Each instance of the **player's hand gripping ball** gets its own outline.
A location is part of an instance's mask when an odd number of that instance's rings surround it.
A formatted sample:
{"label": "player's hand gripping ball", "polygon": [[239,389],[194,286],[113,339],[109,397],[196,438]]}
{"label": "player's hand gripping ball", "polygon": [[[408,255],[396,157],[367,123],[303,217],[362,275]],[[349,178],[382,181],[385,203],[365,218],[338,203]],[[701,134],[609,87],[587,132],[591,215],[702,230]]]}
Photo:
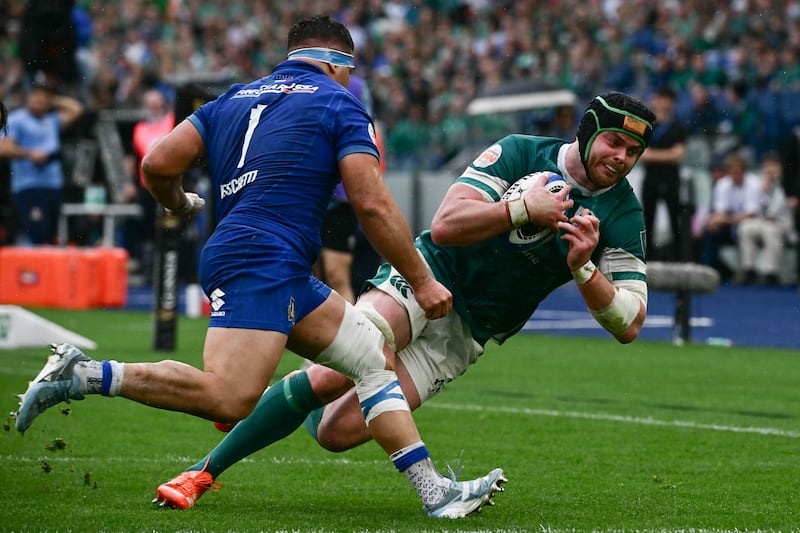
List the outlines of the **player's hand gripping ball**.
{"label": "player's hand gripping ball", "polygon": [[[554,236],[553,230],[549,227],[537,226],[531,222],[499,236],[502,242],[510,248],[518,250],[527,250],[535,248],[551,240]],[[538,182],[543,174],[549,175],[545,186],[546,191],[555,193],[561,191],[567,184],[561,175],[548,171],[531,173],[514,182],[506,191],[500,200],[505,201],[523,195]]]}

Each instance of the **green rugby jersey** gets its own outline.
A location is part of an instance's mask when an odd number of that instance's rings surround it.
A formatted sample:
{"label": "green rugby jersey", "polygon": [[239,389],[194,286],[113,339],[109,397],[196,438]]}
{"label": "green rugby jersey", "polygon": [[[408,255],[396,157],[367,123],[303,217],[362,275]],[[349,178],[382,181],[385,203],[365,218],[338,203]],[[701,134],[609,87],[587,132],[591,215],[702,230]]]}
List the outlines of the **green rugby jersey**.
{"label": "green rugby jersey", "polygon": [[[453,293],[454,307],[472,329],[475,339],[482,344],[491,339],[500,344],[523,327],[540,303],[555,289],[573,279],[566,261],[568,245],[557,236],[535,248],[520,250],[509,247],[505,234],[465,247],[438,246],[431,241],[430,231],[425,231],[416,239],[416,244],[426,258],[436,277]],[[497,202],[512,183],[531,172],[549,171],[561,174],[572,187],[570,194],[575,203],[567,215],[572,216],[581,207],[590,209],[600,220],[600,240],[592,258],[610,280],[633,279],[645,281],[644,261],[645,247],[642,207],[627,179],[623,179],[613,187],[592,193],[579,187],[566,171],[564,160],[568,143],[560,139],[515,134],[506,137],[484,151],[467,169],[457,181],[471,186],[482,192],[486,201]]]}

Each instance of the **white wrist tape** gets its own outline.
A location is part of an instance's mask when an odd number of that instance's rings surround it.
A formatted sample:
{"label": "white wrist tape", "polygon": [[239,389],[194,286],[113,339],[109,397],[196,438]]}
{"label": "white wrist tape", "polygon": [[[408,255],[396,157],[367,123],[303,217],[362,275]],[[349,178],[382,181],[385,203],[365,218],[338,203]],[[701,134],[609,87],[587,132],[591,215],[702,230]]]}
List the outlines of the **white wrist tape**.
{"label": "white wrist tape", "polygon": [[622,333],[634,322],[641,308],[641,300],[635,294],[628,290],[615,287],[615,294],[610,304],[602,310],[589,310],[598,323],[615,336]]}
{"label": "white wrist tape", "polygon": [[598,271],[596,265],[590,260],[583,265],[574,271],[571,272],[578,285],[583,285],[591,281],[597,275]]}
{"label": "white wrist tape", "polygon": [[524,198],[520,196],[520,197],[512,199],[507,201],[507,205],[510,221],[514,227],[518,228],[530,222]]}

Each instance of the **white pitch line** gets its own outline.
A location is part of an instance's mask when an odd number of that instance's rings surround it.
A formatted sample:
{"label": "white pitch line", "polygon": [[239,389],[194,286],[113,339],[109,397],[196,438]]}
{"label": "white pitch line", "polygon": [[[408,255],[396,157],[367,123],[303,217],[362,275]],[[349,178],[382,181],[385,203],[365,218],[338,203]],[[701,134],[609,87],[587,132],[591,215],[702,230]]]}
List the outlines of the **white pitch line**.
{"label": "white pitch line", "polygon": [[[44,461],[50,463],[79,463],[88,462],[95,463],[99,462],[110,463],[165,464],[171,463],[192,464],[197,461],[197,457],[163,456],[156,457],[140,456],[131,457],[125,456],[87,456],[51,455],[29,456],[8,454],[0,458],[0,461],[35,463]],[[356,460],[344,457],[326,457],[321,459],[300,457],[282,457],[269,456],[258,458],[248,457],[241,460],[242,463],[259,463],[268,462],[274,464],[301,464],[313,466],[318,465],[344,465],[351,466],[385,464],[385,460]]]}
{"label": "white pitch line", "polygon": [[426,405],[441,409],[469,411],[489,412],[538,416],[559,417],[592,420],[599,420],[635,424],[654,426],[675,427],[716,431],[777,436],[795,439],[800,439],[800,432],[783,430],[775,428],[745,427],[698,423],[690,421],[676,420],[661,420],[650,417],[635,417],[602,413],[587,413],[583,412],[507,407],[486,407],[477,405],[461,404],[452,404],[437,402],[430,402]]}
{"label": "white pitch line", "polygon": [[[637,529],[633,530],[617,529],[600,529],[586,530],[592,533],[629,533],[629,531],[636,531],[636,533],[738,533],[771,533],[777,531],[770,529],[749,529],[745,528],[727,529],[708,529],[691,527],[683,529]],[[569,529],[555,528],[540,524],[535,531],[542,533],[575,533],[576,529]],[[785,533],[796,533],[800,530],[790,529]],[[508,532],[513,533],[513,530]]]}
{"label": "white pitch line", "polygon": [[[542,331],[585,329],[596,330],[603,329],[588,312],[578,311],[537,310],[533,316],[526,324],[523,329],[525,331],[544,330]],[[674,324],[674,317],[669,315],[648,315],[643,328],[672,328]],[[690,317],[690,326],[694,328],[712,327],[715,321],[709,317]]]}

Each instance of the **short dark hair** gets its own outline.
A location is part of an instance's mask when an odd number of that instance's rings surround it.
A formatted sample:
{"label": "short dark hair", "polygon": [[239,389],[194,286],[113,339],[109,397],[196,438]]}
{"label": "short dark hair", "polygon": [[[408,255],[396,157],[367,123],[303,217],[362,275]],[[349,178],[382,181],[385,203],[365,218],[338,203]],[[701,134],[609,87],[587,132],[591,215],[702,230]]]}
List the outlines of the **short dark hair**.
{"label": "short dark hair", "polygon": [[287,51],[292,51],[300,48],[313,47],[332,47],[343,52],[350,53],[354,52],[354,43],[347,27],[327,15],[305,18],[295,23],[289,31],[287,43]]}

